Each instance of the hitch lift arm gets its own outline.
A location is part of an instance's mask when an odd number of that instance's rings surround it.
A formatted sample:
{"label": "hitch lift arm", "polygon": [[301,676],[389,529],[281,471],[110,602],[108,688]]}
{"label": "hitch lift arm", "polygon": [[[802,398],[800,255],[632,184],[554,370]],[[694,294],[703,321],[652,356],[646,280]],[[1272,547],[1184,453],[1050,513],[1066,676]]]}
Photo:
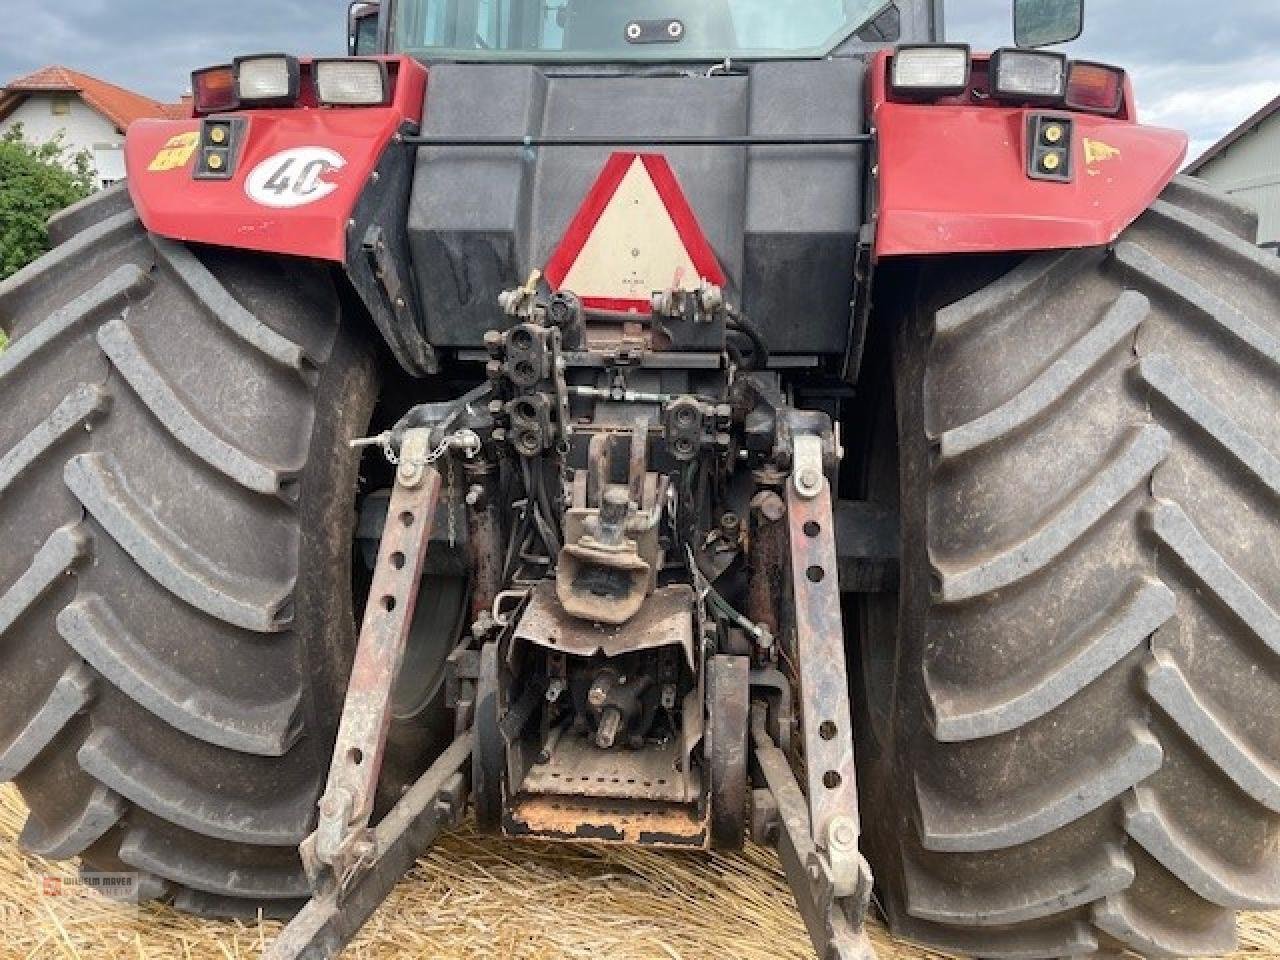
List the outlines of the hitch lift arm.
{"label": "hitch lift arm", "polygon": [[[318,828],[300,847],[315,895],[264,954],[264,960],[328,960],[338,955],[441,832],[459,821],[470,798],[474,732],[467,728],[373,830],[368,827],[390,721],[391,693],[401,667],[441,482],[428,457],[430,430],[416,427],[407,431],[340,727]],[[850,707],[846,680],[831,489],[824,475],[817,437],[796,436],[794,467],[786,492],[790,542],[790,565],[806,790],[802,790],[788,755],[770,735],[766,704],[752,703],[750,715],[751,756],[760,786],[753,791],[753,832],[757,841],[775,846],[820,960],[876,960],[865,925],[872,887],[870,868],[858,850],[859,826]]]}
{"label": "hitch lift arm", "polygon": [[801,790],[788,757],[769,734],[764,704],[752,706],[751,737],[754,763],[765,785],[753,792],[753,827],[757,840],[775,844],[817,954],[823,960],[873,960],[875,953],[865,928],[872,887],[871,869],[859,850],[860,823],[838,575],[834,509],[830,483],[824,475],[822,439],[811,432],[793,436],[793,470],[786,489],[791,587],[794,604],[794,643],[805,790]]}
{"label": "hitch lift arm", "polygon": [[[751,727],[753,758],[767,785],[753,792],[753,831],[758,842],[774,844],[815,950],[822,960],[875,960],[876,954],[865,927],[871,887],[869,870],[865,874],[865,887],[850,896],[840,896],[830,859],[815,845],[808,805],[785,755],[768,732],[764,704],[757,703],[752,706]],[[852,855],[861,860],[855,836],[852,841]]]}
{"label": "hitch lift arm", "polygon": [[337,956],[440,833],[460,820],[469,798],[473,734],[465,730],[441,755],[373,830],[369,826],[391,718],[392,694],[403,660],[442,482],[431,462],[429,428],[412,428],[404,434],[396,478],[340,723],[317,829],[299,848],[314,896],[263,955],[266,960],[323,960]]}
{"label": "hitch lift arm", "polygon": [[453,742],[372,832],[372,849],[365,863],[345,887],[332,885],[314,895],[263,955],[263,960],[331,960],[350,942],[422,854],[434,844],[441,832],[459,823],[469,797],[472,734],[469,730]]}
{"label": "hitch lift arm", "polygon": [[404,656],[416,606],[419,586],[443,479],[428,461],[430,430],[420,428],[407,431],[402,443],[399,463],[337,735],[317,829],[303,845],[302,856],[313,883],[327,869],[339,880],[368,854],[368,830],[392,714],[392,693]]}

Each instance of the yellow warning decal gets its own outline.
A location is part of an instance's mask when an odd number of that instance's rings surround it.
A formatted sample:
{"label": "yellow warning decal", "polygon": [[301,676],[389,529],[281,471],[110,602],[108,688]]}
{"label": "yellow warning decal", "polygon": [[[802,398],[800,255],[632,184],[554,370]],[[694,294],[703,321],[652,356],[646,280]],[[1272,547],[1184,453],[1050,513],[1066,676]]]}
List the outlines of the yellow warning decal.
{"label": "yellow warning decal", "polygon": [[1121,150],[1102,141],[1084,138],[1083,141],[1086,165],[1092,167],[1104,161],[1121,158]]}
{"label": "yellow warning decal", "polygon": [[171,137],[157,154],[148,167],[148,171],[155,172],[168,171],[185,167],[191,159],[199,143],[199,132],[188,132]]}

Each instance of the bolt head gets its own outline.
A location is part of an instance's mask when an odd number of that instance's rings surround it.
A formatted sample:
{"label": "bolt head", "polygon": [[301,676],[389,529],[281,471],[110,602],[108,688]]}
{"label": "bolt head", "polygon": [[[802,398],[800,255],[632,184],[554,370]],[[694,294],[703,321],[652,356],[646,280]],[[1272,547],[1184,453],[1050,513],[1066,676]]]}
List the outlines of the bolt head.
{"label": "bolt head", "polygon": [[843,816],[839,816],[832,819],[828,829],[828,840],[830,848],[841,851],[848,851],[857,848],[858,832],[856,826],[850,818]]}
{"label": "bolt head", "polygon": [[782,520],[785,515],[785,505],[781,497],[774,493],[767,493],[759,500],[759,508],[762,516],[768,523],[774,523]]}
{"label": "bolt head", "polygon": [[796,482],[797,486],[802,493],[810,494],[814,494],[821,488],[822,476],[820,472],[814,468],[807,467],[800,470],[796,477]]}

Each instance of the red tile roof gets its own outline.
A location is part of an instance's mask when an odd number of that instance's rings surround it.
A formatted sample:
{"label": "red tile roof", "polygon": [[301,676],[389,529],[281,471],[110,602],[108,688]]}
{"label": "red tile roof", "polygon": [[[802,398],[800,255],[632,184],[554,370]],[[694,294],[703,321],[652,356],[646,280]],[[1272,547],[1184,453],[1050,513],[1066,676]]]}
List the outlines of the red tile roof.
{"label": "red tile roof", "polygon": [[189,109],[179,104],[164,104],[118,86],[62,66],[49,66],[14,81],[0,89],[0,119],[9,114],[29,95],[35,93],[61,92],[79,95],[86,104],[109,120],[122,133],[133,121],[144,118],[162,118],[189,115]]}

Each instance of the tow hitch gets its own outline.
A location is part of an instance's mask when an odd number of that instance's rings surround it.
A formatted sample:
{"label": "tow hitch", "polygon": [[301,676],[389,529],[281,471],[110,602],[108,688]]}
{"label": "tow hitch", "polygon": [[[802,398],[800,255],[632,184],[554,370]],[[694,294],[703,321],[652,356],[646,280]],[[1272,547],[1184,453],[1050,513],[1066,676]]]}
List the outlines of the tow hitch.
{"label": "tow hitch", "polygon": [[[814,946],[822,960],[870,960],[874,955],[865,927],[872,886],[871,872],[859,849],[860,824],[831,482],[841,447],[828,415],[791,409],[769,375],[745,374],[734,401],[755,410],[740,457],[731,435],[741,416],[734,403],[599,387],[584,402],[597,407],[598,423],[567,412],[585,388],[565,381],[583,355],[567,358],[561,339],[575,324],[547,325],[533,282],[505,302],[523,322],[489,339],[491,385],[452,403],[417,406],[390,434],[374,439],[398,466],[316,830],[300,847],[314,896],[265,955],[271,960],[335,957],[416,861],[472,804],[479,830],[506,835],[730,851],[748,834],[777,849]],[[455,715],[456,740],[380,822],[370,826],[392,717],[392,695],[403,666],[443,479],[469,476],[465,505],[472,581],[471,628],[449,658],[444,688]],[[718,470],[731,509],[717,505],[710,526],[701,471]],[[691,309],[724,324],[723,304],[705,290]],[[734,469],[754,456],[753,470]]]}

